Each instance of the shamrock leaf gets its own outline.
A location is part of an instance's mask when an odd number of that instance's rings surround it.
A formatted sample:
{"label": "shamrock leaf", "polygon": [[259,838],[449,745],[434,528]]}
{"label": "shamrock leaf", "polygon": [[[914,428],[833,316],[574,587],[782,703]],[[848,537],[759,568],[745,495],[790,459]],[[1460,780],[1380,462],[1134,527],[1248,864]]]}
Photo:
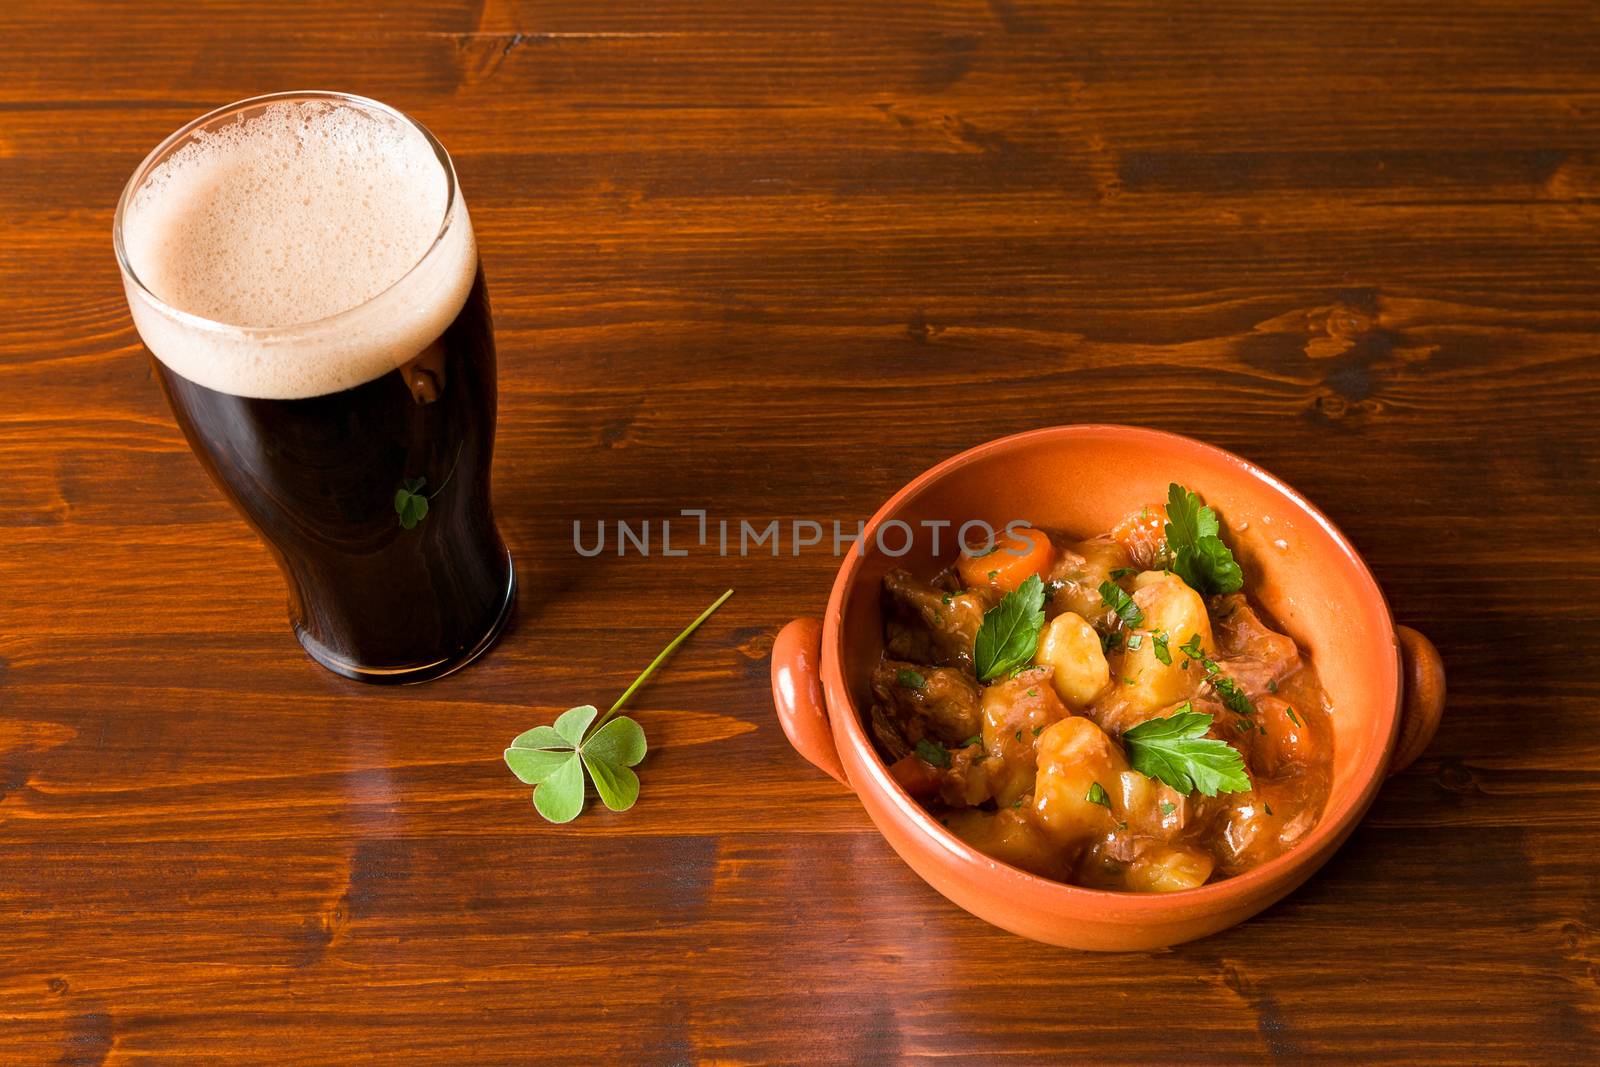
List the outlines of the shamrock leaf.
{"label": "shamrock leaf", "polygon": [[420,492],[427,479],[419,477],[414,479],[406,479],[396,491],[394,499],[394,507],[402,527],[408,530],[415,528],[427,515],[429,508],[429,497]]}
{"label": "shamrock leaf", "polygon": [[733,593],[729,589],[658,654],[603,717],[594,705],[582,705],[563,712],[552,725],[535,727],[519,735],[504,752],[505,763],[521,781],[534,786],[533,802],[539,814],[552,823],[569,823],[582,811],[587,783],[591,781],[602,802],[612,811],[627,811],[637,800],[641,783],[632,768],[642,761],[648,749],[643,728],[630,717],[612,717],[663,661]]}
{"label": "shamrock leaf", "polygon": [[592,705],[585,705],[570,709],[557,718],[553,730],[568,743],[570,747],[577,748],[581,746],[584,733],[599,714],[597,709]]}
{"label": "shamrock leaf", "polygon": [[602,801],[614,812],[630,809],[638,797],[639,781],[632,768],[644,758],[647,748],[644,732],[637,722],[627,717],[616,718],[584,736],[599,713],[594,705],[585,705],[566,710],[552,726],[540,726],[521,734],[503,754],[508,767],[524,782],[535,786],[533,797],[536,808],[549,822],[562,823],[571,821],[581,812],[585,790],[585,768]]}
{"label": "shamrock leaf", "polygon": [[613,811],[625,811],[635,803],[639,791],[639,780],[632,768],[643,760],[647,750],[646,739],[642,728],[630,717],[620,717],[611,721],[593,734],[580,753],[603,803]]}
{"label": "shamrock leaf", "polygon": [[536,787],[533,798],[536,809],[548,821],[559,824],[572,821],[581,812],[584,798],[584,779],[579,755],[569,750],[566,759],[540,786]]}
{"label": "shamrock leaf", "polygon": [[449,483],[460,458],[464,442],[458,448],[450,469],[437,489],[429,495],[421,492],[426,483],[426,477],[404,478],[394,497],[394,507],[401,527],[407,530],[414,529],[428,514],[431,500],[437,497]]}

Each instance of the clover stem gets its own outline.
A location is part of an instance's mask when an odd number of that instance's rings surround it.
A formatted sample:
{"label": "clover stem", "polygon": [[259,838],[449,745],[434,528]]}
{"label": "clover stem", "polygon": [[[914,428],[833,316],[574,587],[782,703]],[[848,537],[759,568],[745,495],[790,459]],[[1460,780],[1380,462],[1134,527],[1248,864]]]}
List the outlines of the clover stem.
{"label": "clover stem", "polygon": [[457,452],[453,461],[450,469],[443,480],[433,493],[427,495],[427,499],[431,500],[437,497],[449,483],[458,464],[461,453],[464,446],[464,439],[458,446]]}
{"label": "clover stem", "polygon": [[587,735],[591,736],[617,713],[622,706],[634,693],[686,638],[691,634],[733,594],[734,590],[730,589],[725,592],[670,642],[640,674],[623,693],[606,713],[593,723]]}

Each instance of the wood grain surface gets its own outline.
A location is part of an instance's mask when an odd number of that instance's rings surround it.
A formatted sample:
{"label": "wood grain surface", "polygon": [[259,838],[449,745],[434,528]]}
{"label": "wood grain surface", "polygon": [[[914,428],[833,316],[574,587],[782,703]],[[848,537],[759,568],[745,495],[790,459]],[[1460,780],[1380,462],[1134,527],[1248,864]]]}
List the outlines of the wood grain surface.
{"label": "wood grain surface", "polygon": [[[1573,1062],[1595,1055],[1600,1027],[1600,17],[1582,2],[1069,3],[865,0],[100,3],[19,0],[0,6],[0,1003],[0,1063],[558,1063]],[[1106,957],[1043,948],[991,929],[937,896],[893,856],[850,795],[790,752],[770,709],[767,651],[782,622],[821,609],[836,566],[831,554],[578,558],[571,521],[663,519],[695,506],[729,519],[855,521],[939,458],[1006,432],[1074,421],[1123,421],[1196,435],[1258,461],[1315,500],[1366,554],[1401,620],[1435,639],[1450,671],[1450,707],[1426,757],[1393,781],[1344,850],[1300,892],[1242,927],[1168,952]],[[501,349],[497,510],[523,579],[517,620],[500,646],[469,671],[423,687],[375,692],[314,667],[286,630],[283,588],[266,552],[208,483],[171,420],[129,320],[110,246],[112,206],[133,166],[167,133],[204,110],[255,93],[311,86],[380,97],[424,120],[453,152],[483,248]],[[636,703],[652,744],[636,809],[546,826],[498,755],[510,737],[576,703],[609,701],[680,625],[728,585],[736,595]]]}

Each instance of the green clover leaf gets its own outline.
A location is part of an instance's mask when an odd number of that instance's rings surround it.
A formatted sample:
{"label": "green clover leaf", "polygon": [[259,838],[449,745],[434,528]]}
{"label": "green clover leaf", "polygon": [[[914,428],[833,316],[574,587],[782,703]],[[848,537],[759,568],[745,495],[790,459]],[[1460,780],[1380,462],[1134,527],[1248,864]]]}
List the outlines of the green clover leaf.
{"label": "green clover leaf", "polygon": [[414,529],[429,513],[430,501],[441,493],[450,482],[460,458],[464,442],[458,448],[450,469],[437,489],[432,494],[425,494],[421,491],[426,484],[426,477],[404,478],[394,497],[394,508],[401,527],[407,530]]}
{"label": "green clover leaf", "polygon": [[540,785],[535,788],[533,799],[536,808],[546,820],[558,824],[572,821],[581,812],[584,798],[584,780],[580,758],[576,753],[569,750],[566,754],[568,758]]}
{"label": "green clover leaf", "polygon": [[427,515],[429,508],[429,497],[419,492],[425,483],[425,478],[406,479],[395,493],[394,506],[401,526],[408,530],[415,528]]}
{"label": "green clover leaf", "polygon": [[602,717],[595,705],[581,705],[564,711],[552,725],[537,726],[517,736],[503,754],[507,766],[523,782],[534,786],[533,803],[539,814],[552,823],[569,823],[582,812],[586,791],[586,777],[608,809],[619,812],[629,810],[637,800],[641,783],[632,768],[644,760],[648,747],[643,728],[631,717],[614,717],[619,709],[672,652],[733,594],[729,589],[676,637],[655,658]]}

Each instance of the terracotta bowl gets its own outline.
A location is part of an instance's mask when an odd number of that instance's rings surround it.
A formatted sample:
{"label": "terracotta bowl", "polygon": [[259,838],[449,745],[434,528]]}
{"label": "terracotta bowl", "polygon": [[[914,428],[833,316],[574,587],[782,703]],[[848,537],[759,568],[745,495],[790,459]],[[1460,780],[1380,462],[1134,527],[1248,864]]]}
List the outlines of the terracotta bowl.
{"label": "terracotta bowl", "polygon": [[[1059,946],[1093,950],[1146,950],[1199,938],[1239,923],[1287,895],[1314,873],[1352,832],[1387,776],[1410,764],[1433,738],[1444,705],[1443,663],[1426,637],[1393,623],[1386,601],[1365,564],[1342,534],[1306,500],[1267,472],[1230,453],[1181,436],[1130,427],[1080,424],[1039,430],[991,442],[944,461],[899,490],[867,523],[863,552],[849,551],[835,580],[824,619],[799,618],[782,629],[773,649],[772,686],[780,724],[801,755],[854,791],[889,844],[929,884],[965,910],[1008,931]],[[881,578],[895,565],[930,576],[957,554],[949,526],[935,554],[926,520],[984,520],[998,529],[1016,518],[1086,537],[1104,532],[1133,509],[1165,498],[1171,480],[1188,485],[1217,510],[1246,573],[1247,589],[1313,658],[1334,711],[1335,765],[1330,798],[1319,825],[1290,852],[1238,877],[1171,894],[1138,894],[1086,889],[1041,878],[997,861],[953,836],[894,782],[868,738],[869,677],[882,649]],[[896,519],[916,532],[910,552],[891,557],[907,540]],[[887,522],[883,549],[875,538]]]}

